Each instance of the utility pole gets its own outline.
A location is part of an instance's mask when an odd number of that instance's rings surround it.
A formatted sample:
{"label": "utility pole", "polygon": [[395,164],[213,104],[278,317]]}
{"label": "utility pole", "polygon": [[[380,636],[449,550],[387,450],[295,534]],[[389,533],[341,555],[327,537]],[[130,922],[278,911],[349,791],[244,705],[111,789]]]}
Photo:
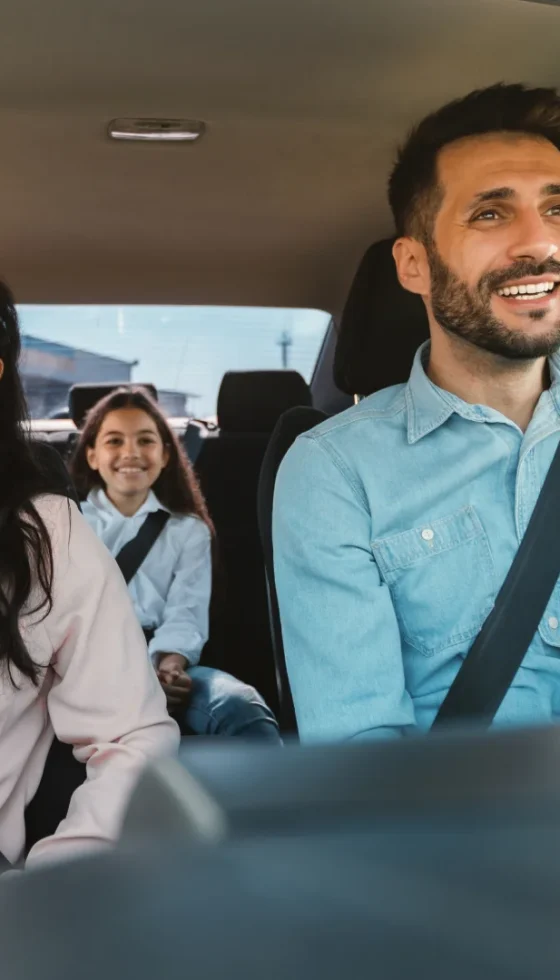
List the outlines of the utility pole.
{"label": "utility pole", "polygon": [[288,368],[289,354],[289,349],[293,343],[293,339],[289,331],[285,330],[278,341],[278,345],[281,349],[282,363],[283,370]]}

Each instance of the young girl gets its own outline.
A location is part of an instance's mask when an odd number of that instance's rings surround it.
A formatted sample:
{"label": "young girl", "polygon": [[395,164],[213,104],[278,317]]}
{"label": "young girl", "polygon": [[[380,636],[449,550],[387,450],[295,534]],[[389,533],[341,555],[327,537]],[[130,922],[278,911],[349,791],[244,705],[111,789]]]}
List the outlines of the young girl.
{"label": "young girl", "polygon": [[226,673],[197,665],[208,634],[209,608],[212,584],[212,526],[192,468],[156,402],[141,388],[120,388],[105,397],[89,412],[69,468],[83,503],[83,515],[114,556],[137,535],[149,513],[166,510],[171,516],[129,584],[130,595],[148,642],[148,650],[167,698],[169,711],[178,719],[183,730],[201,734],[242,735],[281,741],[275,717],[256,691]]}
{"label": "young girl", "polygon": [[42,840],[29,853],[28,864],[67,857],[108,843],[116,839],[130,790],[147,756],[176,752],[180,733],[167,714],[164,696],[145,658],[143,637],[121,575],[73,502],[53,494],[50,478],[41,471],[25,432],[26,407],[17,366],[20,350],[20,336],[14,303],[6,287],[0,284],[0,852],[11,864],[21,860],[25,844],[24,810],[29,801],[35,796],[54,735],[63,743],[72,744],[76,759],[86,764],[86,781],[75,791],[68,814],[53,835]]}

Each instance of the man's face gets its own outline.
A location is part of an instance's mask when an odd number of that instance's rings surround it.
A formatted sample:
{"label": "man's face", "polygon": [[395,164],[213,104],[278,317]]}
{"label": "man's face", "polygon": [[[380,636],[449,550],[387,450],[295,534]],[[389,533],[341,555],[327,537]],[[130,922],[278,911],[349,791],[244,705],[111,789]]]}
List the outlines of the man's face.
{"label": "man's face", "polygon": [[435,320],[443,330],[460,337],[489,352],[510,359],[526,359],[547,356],[560,347],[560,152],[548,141],[505,134],[464,140],[448,146],[440,154],[437,171],[444,196],[434,224],[433,240],[427,248],[430,284],[427,300]]}

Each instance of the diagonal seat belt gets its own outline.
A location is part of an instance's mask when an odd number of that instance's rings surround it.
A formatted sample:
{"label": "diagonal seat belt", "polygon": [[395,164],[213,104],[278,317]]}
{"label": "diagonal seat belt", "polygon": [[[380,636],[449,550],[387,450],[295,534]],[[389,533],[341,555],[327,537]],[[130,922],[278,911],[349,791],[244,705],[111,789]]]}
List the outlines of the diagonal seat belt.
{"label": "diagonal seat belt", "polygon": [[524,536],[492,610],[467,655],[441,706],[433,726],[438,728],[452,721],[475,720],[486,727],[490,725],[512,682],[532,641],[560,574],[560,446],[559,442]]}
{"label": "diagonal seat belt", "polygon": [[123,546],[116,557],[116,561],[119,566],[127,584],[130,582],[140,567],[166,525],[171,515],[166,511],[161,509],[154,512],[149,513],[135,537]]}

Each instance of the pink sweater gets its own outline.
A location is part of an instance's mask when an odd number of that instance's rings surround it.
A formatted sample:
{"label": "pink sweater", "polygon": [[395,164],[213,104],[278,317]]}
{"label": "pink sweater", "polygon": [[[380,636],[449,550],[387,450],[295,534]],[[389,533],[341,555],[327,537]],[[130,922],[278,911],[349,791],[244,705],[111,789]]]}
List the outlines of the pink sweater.
{"label": "pink sweater", "polygon": [[51,536],[54,564],[53,607],[45,617],[46,610],[22,617],[21,631],[31,656],[42,669],[38,687],[14,672],[19,691],[0,672],[0,849],[12,863],[20,859],[24,845],[24,809],[37,790],[53,735],[74,746],[75,758],[87,764],[87,780],[74,794],[66,819],[59,826],[55,835],[36,844],[28,858],[28,865],[65,858],[108,844],[118,836],[123,812],[132,786],[147,757],[176,753],[179,741],[178,727],[168,716],[165,698],[146,652],[146,645],[124,581],[115,562],[74,505],[63,498],[48,495],[35,502]]}

